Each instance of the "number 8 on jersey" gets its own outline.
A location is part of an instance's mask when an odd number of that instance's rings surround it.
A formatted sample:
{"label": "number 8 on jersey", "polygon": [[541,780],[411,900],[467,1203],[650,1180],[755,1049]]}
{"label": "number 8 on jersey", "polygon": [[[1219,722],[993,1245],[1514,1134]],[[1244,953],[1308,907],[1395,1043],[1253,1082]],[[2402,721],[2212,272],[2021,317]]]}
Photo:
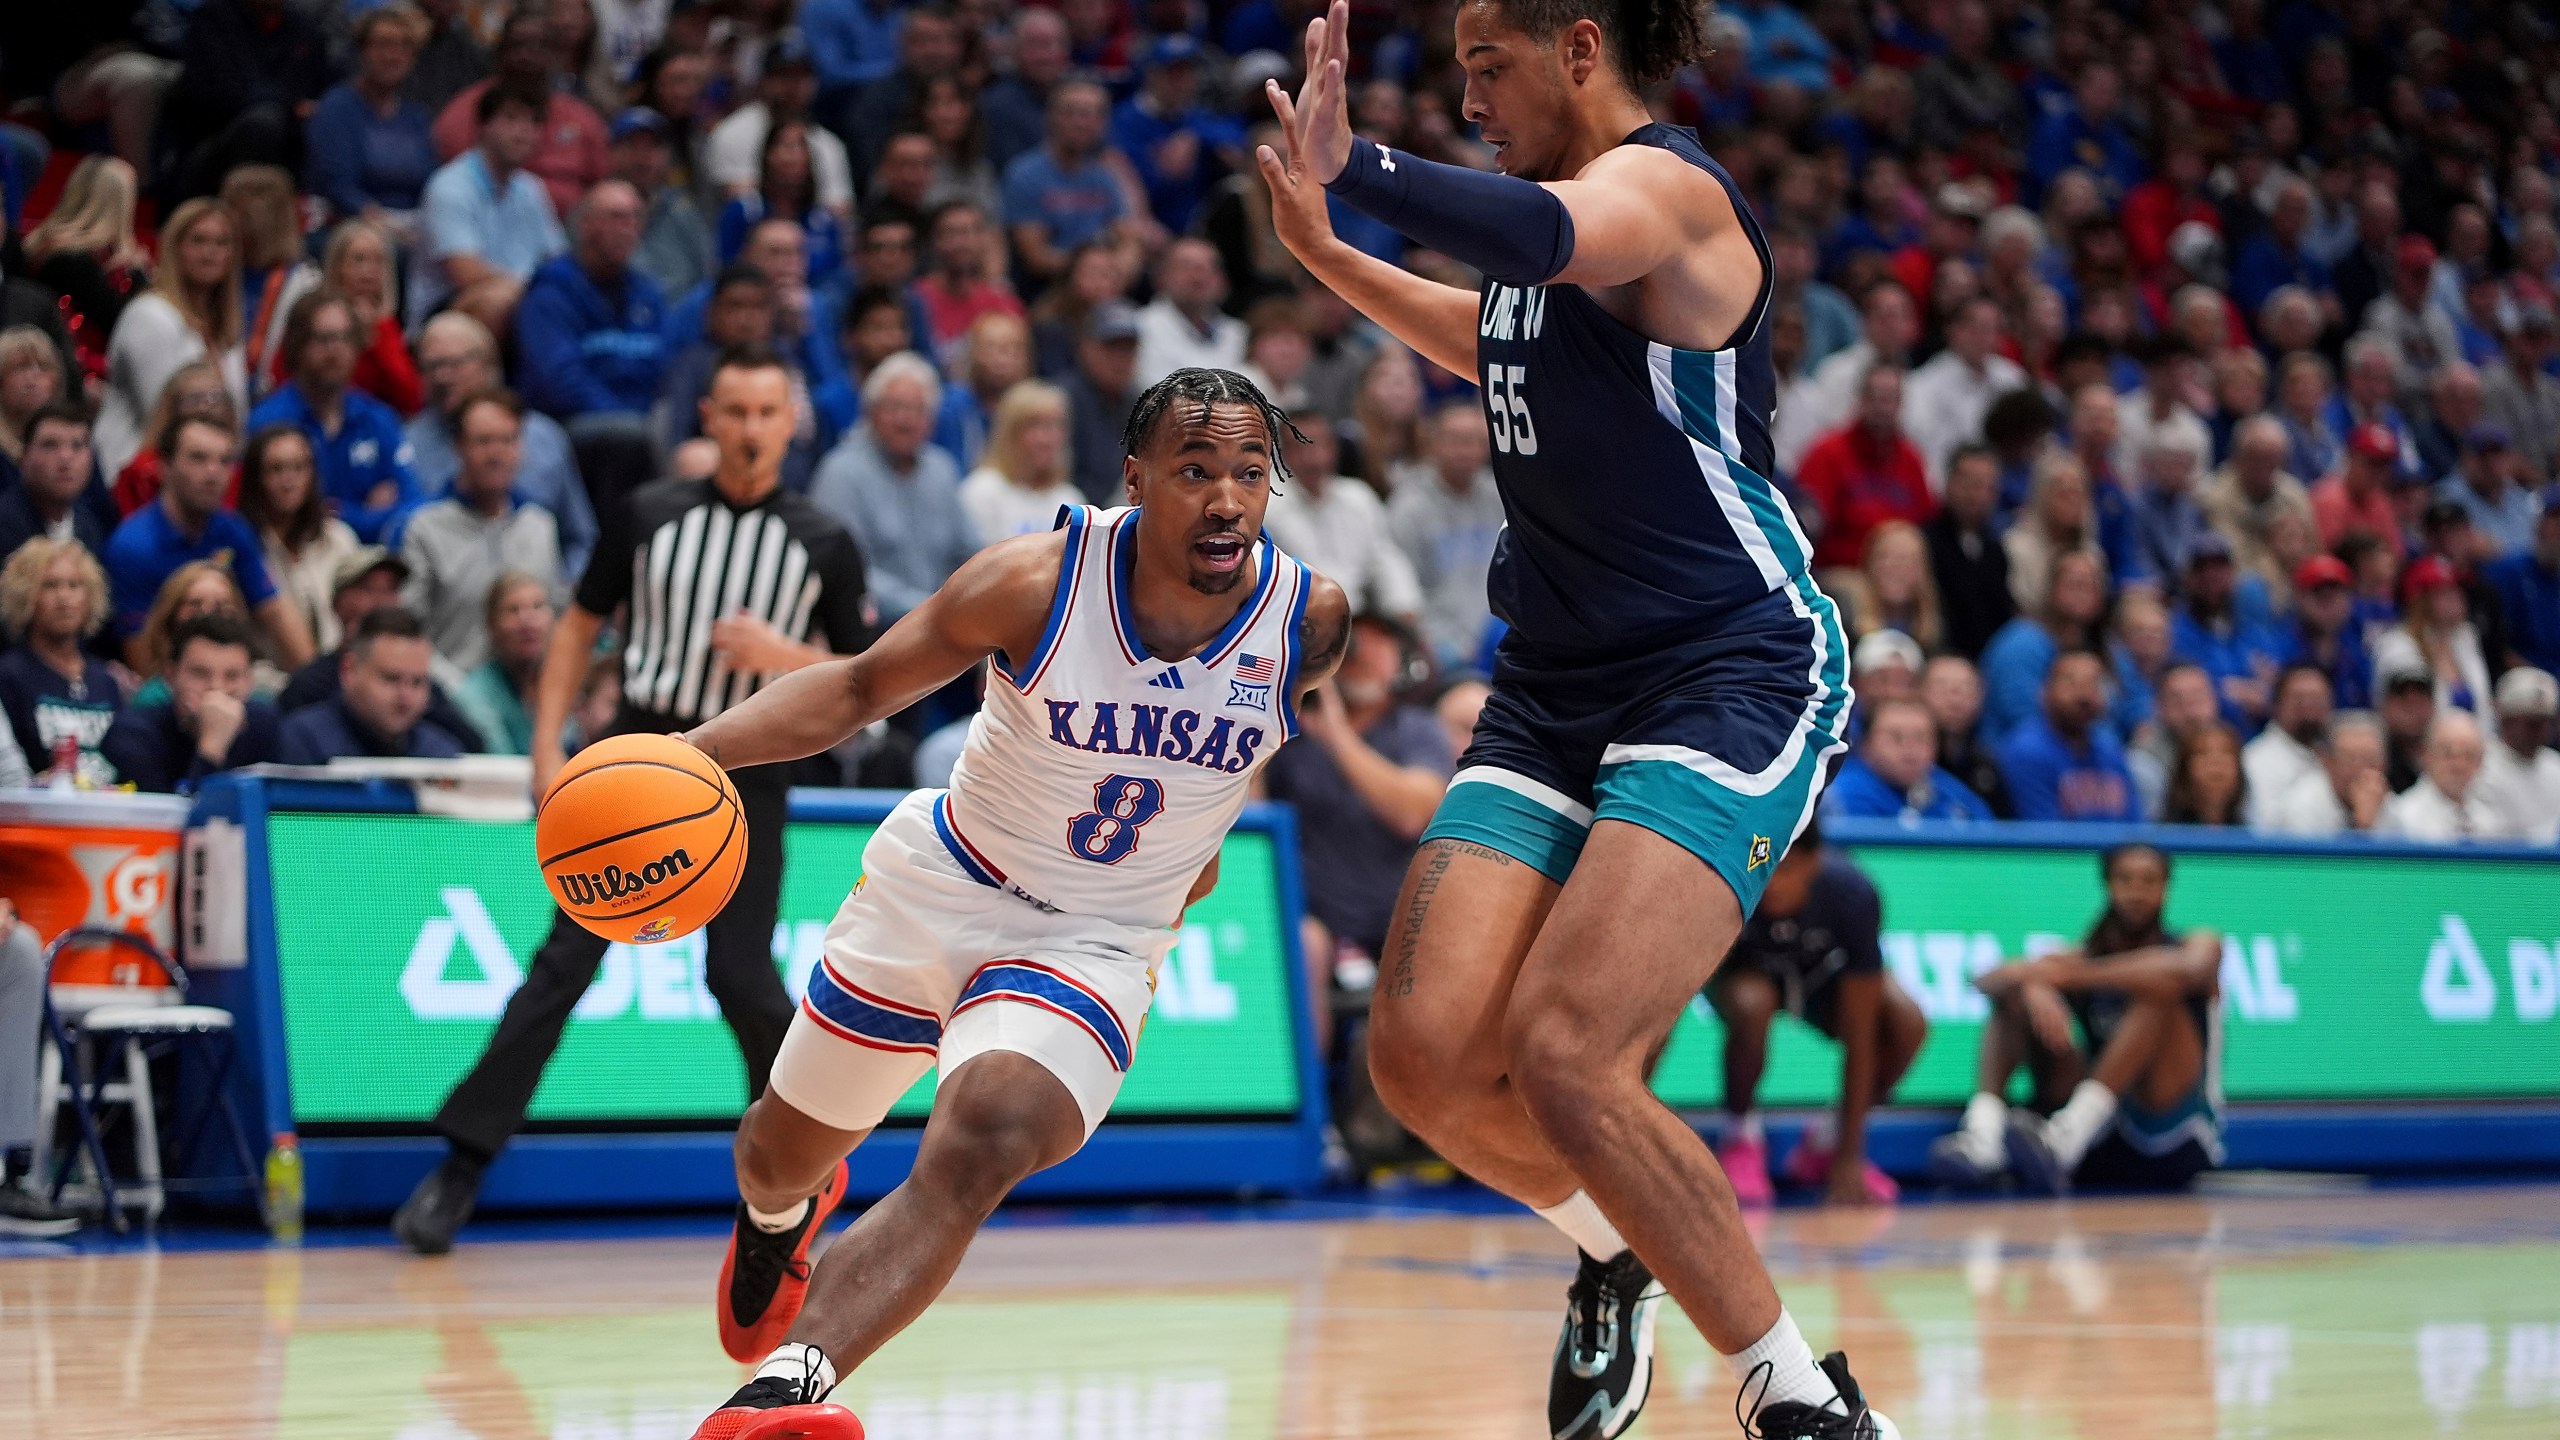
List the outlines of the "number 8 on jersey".
{"label": "number 8 on jersey", "polygon": [[1162,785],[1155,779],[1114,774],[1095,785],[1095,810],[1076,816],[1068,826],[1068,848],[1080,858],[1100,864],[1116,864],[1137,846],[1140,830],[1163,810]]}

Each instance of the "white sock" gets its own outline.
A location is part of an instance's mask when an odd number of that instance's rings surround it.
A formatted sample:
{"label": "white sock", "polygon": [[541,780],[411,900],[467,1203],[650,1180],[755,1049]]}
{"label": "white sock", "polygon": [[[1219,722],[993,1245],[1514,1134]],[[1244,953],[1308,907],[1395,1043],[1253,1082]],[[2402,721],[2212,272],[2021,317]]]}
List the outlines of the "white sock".
{"label": "white sock", "polygon": [[809,1197],[778,1212],[763,1212],[750,1205],[746,1209],[749,1220],[760,1231],[777,1234],[790,1229],[797,1224],[807,1215],[815,1197]]}
{"label": "white sock", "polygon": [[1811,1148],[1817,1153],[1828,1154],[1837,1148],[1836,1121],[1827,1111],[1808,1120],[1802,1133],[1800,1143]]}
{"label": "white sock", "polygon": [[2114,1093],[2095,1080],[2084,1080],[2075,1089],[2063,1108],[2052,1117],[2048,1127],[2048,1139],[2057,1160],[2067,1170],[2075,1167],[2103,1132],[2116,1113],[2118,1102]]}
{"label": "white sock", "polygon": [[817,1347],[803,1343],[786,1343],[775,1350],[755,1373],[754,1379],[782,1378],[797,1388],[802,1403],[814,1404],[823,1399],[838,1383],[836,1372],[826,1357]]}
{"label": "white sock", "polygon": [[1989,1092],[1977,1092],[1969,1100],[1964,1112],[1962,1130],[1970,1137],[1999,1144],[2005,1135],[2008,1107],[2002,1096]]}
{"label": "white sock", "polygon": [[1727,1143],[1741,1141],[1757,1144],[1765,1143],[1761,1115],[1755,1108],[1738,1114],[1728,1114],[1723,1133]]}
{"label": "white sock", "polygon": [[1583,1252],[1597,1260],[1610,1261],[1627,1251],[1628,1245],[1585,1192],[1578,1189],[1562,1203],[1535,1212],[1575,1242]]}
{"label": "white sock", "polygon": [[[1737,1381],[1743,1385],[1753,1418],[1766,1406],[1791,1399],[1817,1408],[1839,1400],[1839,1391],[1820,1367],[1790,1313],[1783,1311],[1770,1330],[1743,1352],[1725,1357]],[[1769,1366],[1764,1387],[1752,1377],[1762,1364]]]}

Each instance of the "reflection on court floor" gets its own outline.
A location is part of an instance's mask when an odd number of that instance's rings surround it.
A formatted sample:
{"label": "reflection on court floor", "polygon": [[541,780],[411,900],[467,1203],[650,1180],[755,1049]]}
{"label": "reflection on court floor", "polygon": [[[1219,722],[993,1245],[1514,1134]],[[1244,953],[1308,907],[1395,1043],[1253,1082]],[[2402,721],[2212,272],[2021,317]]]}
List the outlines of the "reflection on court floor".
{"label": "reflection on court floor", "polygon": [[[2560,1188],[2503,1187],[2317,1196],[1914,1207],[1863,1217],[1789,1211],[1766,1223],[1760,1239],[1808,1336],[1850,1349],[1862,1378],[1913,1440],[2178,1440],[2182,1437],[2560,1436]],[[1568,1258],[1542,1225],[1510,1217],[1366,1215],[1325,1221],[1018,1225],[985,1234],[950,1295],[842,1391],[879,1440],[1534,1440]],[[51,1437],[308,1437],[319,1440],[680,1440],[741,1375],[714,1344],[707,1301],[718,1245],[709,1235],[628,1240],[552,1239],[468,1245],[441,1263],[372,1248],[53,1255],[29,1246],[0,1265],[0,1432]],[[1732,1390],[1722,1366],[1686,1324],[1665,1323],[1656,1395],[1638,1437],[1730,1437]]]}

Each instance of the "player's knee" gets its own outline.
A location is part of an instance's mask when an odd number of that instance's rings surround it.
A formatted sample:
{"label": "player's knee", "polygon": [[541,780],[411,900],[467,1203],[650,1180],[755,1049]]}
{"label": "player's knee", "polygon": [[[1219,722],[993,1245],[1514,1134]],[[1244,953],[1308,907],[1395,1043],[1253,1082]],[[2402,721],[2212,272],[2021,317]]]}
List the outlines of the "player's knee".
{"label": "player's knee", "polygon": [[1024,1178],[1071,1155],[1082,1139],[1080,1122],[1068,1134],[1061,1118],[1011,1098],[980,1093],[940,1099],[914,1174],[914,1180],[975,1213],[987,1214]]}
{"label": "player's knee", "polygon": [[1628,1075],[1641,1087],[1641,1053],[1629,1064],[1568,1013],[1515,1006],[1506,1034],[1512,1080],[1523,1104],[1552,1142],[1565,1151],[1596,1130],[1598,1122],[1618,1104]]}
{"label": "player's knee", "polygon": [[1480,1063],[1447,1037],[1422,1026],[1373,1023],[1369,1036],[1368,1056],[1372,1086],[1393,1114],[1410,1127],[1425,1128],[1433,1117],[1463,1106],[1470,1089],[1491,1089],[1499,1074],[1479,1075]]}

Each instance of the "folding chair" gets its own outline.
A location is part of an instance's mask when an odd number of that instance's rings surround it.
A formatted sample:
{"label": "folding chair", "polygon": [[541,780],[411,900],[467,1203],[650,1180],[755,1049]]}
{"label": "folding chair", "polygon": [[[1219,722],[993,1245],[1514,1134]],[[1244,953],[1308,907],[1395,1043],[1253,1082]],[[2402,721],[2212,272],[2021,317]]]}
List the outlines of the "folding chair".
{"label": "folding chair", "polygon": [[[59,1106],[68,1101],[79,1131],[81,1155],[52,1173],[52,1195],[58,1203],[75,1164],[93,1176],[106,1217],[120,1234],[126,1229],[125,1208],[138,1205],[152,1221],[162,1213],[170,1183],[164,1176],[159,1118],[149,1069],[154,1053],[199,1047],[208,1095],[192,1126],[180,1125],[176,1133],[190,1140],[218,1112],[241,1168],[242,1183],[259,1191],[257,1164],[226,1089],[236,1051],[230,1011],[187,1003],[188,978],[182,966],[138,933],[94,927],[65,931],[46,951],[45,1025],[53,1043],[40,1057],[36,1174],[46,1174]],[[102,1110],[118,1104],[128,1109],[133,1127],[137,1184],[121,1197],[107,1155]]]}

